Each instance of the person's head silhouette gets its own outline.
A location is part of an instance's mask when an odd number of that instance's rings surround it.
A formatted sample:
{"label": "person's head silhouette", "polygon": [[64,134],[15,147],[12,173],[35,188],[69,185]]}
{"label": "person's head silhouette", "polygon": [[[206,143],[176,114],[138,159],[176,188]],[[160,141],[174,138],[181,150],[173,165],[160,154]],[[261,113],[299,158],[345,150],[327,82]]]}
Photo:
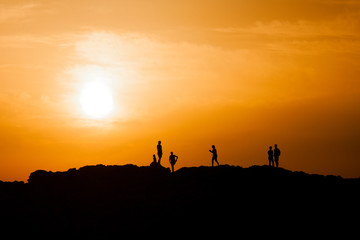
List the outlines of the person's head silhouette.
{"label": "person's head silhouette", "polygon": [[271,151],[272,147],[272,146],[270,146],[269,148]]}
{"label": "person's head silhouette", "polygon": [[161,141],[158,141],[159,146],[161,143]]}
{"label": "person's head silhouette", "polygon": [[213,150],[215,147],[215,145],[212,145]]}
{"label": "person's head silhouette", "polygon": [[171,155],[173,155],[173,152],[171,152]]}
{"label": "person's head silhouette", "polygon": [[277,144],[273,145],[276,147],[274,148],[277,148]]}

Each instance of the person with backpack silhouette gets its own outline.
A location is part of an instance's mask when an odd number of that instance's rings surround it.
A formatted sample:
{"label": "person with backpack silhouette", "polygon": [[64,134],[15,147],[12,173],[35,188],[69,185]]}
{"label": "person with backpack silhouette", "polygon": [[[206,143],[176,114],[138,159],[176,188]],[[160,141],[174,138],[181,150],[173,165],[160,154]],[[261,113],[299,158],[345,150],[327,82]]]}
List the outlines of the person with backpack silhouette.
{"label": "person with backpack silhouette", "polygon": [[270,145],[268,153],[269,166],[273,166],[274,168],[274,160],[273,156],[274,158],[274,153],[272,149],[272,145],[271,147]]}
{"label": "person with backpack silhouette", "polygon": [[171,165],[172,171],[174,174],[174,166],[176,163],[178,159],[178,156],[174,155],[172,151],[169,157],[169,161]]}
{"label": "person with backpack silhouette", "polygon": [[212,153],[213,157],[212,155],[212,168],[214,165],[214,160],[218,165],[219,167],[219,164],[217,160],[217,155],[218,157],[217,153],[217,149],[216,151],[215,145],[212,145],[212,150],[208,150]]}
{"label": "person with backpack silhouette", "polygon": [[275,144],[274,153],[275,163],[277,168],[278,168],[279,162],[279,157],[281,153],[280,152],[279,148],[277,148],[277,144]]}
{"label": "person with backpack silhouette", "polygon": [[161,165],[160,163],[163,153],[162,148],[161,141],[158,141],[157,149],[157,153],[159,160],[158,159],[158,164]]}

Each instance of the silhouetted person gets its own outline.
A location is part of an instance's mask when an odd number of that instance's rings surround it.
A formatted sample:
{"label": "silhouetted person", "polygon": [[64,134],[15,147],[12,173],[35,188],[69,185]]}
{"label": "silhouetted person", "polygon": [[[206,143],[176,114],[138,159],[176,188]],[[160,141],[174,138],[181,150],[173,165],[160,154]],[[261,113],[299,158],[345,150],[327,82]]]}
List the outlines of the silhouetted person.
{"label": "silhouetted person", "polygon": [[159,164],[156,162],[156,156],[154,153],[153,157],[153,161],[150,165],[151,167],[155,167]]}
{"label": "silhouetted person", "polygon": [[171,165],[172,169],[172,172],[174,172],[174,166],[176,163],[178,159],[178,156],[174,155],[172,151],[171,154],[169,157],[169,161]]}
{"label": "silhouetted person", "polygon": [[279,163],[280,150],[277,148],[277,144],[275,144],[274,153],[274,155],[276,167],[278,167]]}
{"label": "silhouetted person", "polygon": [[274,159],[273,156],[274,158],[274,153],[271,146],[269,148],[268,154],[269,166],[274,166]]}
{"label": "silhouetted person", "polygon": [[219,164],[217,160],[217,150],[215,149],[215,145],[212,145],[212,150],[208,150],[213,154],[212,159],[212,167],[214,164],[214,160],[218,165],[219,167]]}
{"label": "silhouetted person", "polygon": [[161,141],[158,141],[157,150],[157,154],[159,159],[158,162],[160,166],[160,162],[163,154],[162,148]]}

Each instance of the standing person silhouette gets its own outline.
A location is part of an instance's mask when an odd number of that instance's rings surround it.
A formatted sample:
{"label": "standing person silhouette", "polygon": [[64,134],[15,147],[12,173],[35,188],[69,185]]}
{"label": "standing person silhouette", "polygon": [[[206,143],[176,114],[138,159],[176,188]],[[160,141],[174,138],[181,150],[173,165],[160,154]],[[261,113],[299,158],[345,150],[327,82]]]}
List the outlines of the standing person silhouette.
{"label": "standing person silhouette", "polygon": [[212,159],[212,166],[214,166],[214,159],[215,161],[218,165],[219,167],[219,164],[217,160],[217,151],[214,144],[213,146],[212,144],[212,149],[214,150],[208,150],[213,154]]}
{"label": "standing person silhouette", "polygon": [[274,153],[271,146],[269,148],[268,154],[269,166],[274,166],[274,159],[273,156],[274,158]]}
{"label": "standing person silhouette", "polygon": [[279,161],[280,151],[278,147],[277,149],[277,144],[275,144],[274,153],[274,155],[276,167],[278,167],[279,163]]}
{"label": "standing person silhouette", "polygon": [[160,163],[163,153],[162,148],[161,141],[158,141],[157,149],[157,153],[159,160],[158,159],[158,164],[161,165]]}
{"label": "standing person silhouette", "polygon": [[174,166],[176,163],[178,159],[178,156],[174,155],[172,151],[171,154],[169,157],[169,161],[171,165],[172,169],[173,174],[174,172]]}

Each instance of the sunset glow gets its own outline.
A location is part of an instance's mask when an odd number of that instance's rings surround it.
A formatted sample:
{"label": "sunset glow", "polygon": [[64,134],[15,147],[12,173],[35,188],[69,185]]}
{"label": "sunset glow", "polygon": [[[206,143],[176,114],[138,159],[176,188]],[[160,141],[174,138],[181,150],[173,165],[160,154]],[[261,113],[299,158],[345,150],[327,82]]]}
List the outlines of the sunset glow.
{"label": "sunset glow", "polygon": [[92,82],[87,84],[83,90],[80,97],[80,103],[82,108],[85,113],[92,117],[96,118],[100,118],[105,116],[109,114],[113,109],[113,102],[112,95],[108,87],[102,83],[96,82]]}
{"label": "sunset glow", "polygon": [[0,180],[27,180],[29,173],[38,169],[57,171],[94,164],[114,165],[128,164],[149,165],[156,150],[157,141],[162,140],[165,168],[170,166],[167,160],[172,150],[179,158],[176,167],[211,165],[210,146],[216,145],[220,164],[246,166],[267,164],[267,149],[277,143],[281,151],[280,166],[292,170],[355,177],[360,177],[360,2],[352,0],[335,1],[313,0],[257,0],[169,1],[165,0],[53,1],[38,0],[28,1],[6,1],[0,1]]}

